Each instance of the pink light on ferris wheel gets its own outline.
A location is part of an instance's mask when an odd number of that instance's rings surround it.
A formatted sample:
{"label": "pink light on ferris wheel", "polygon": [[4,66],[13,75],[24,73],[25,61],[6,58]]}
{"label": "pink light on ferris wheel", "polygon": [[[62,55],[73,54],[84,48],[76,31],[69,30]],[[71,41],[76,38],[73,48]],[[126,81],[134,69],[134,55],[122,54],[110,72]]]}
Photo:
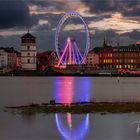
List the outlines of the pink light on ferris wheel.
{"label": "pink light on ferris wheel", "polygon": [[[56,27],[55,38],[55,44],[56,52],[59,60],[58,67],[59,65],[63,65],[66,66],[64,65],[79,64],[83,64],[84,62],[84,58],[87,56],[89,48],[90,48],[90,37],[88,27],[85,21],[84,22],[84,18],[78,13],[73,11],[71,12],[69,12],[64,15],[59,22],[57,28]],[[68,37],[66,42],[68,45],[71,41],[72,44],[71,47],[66,48],[67,45],[64,46],[64,49],[62,45],[61,46],[62,40],[60,38],[60,36],[63,31],[62,28],[63,30],[63,24],[67,23],[65,22],[71,19],[72,18],[76,18],[80,20],[82,25],[83,25],[84,32],[85,34],[85,38],[83,36],[83,39],[85,39],[85,49],[84,50],[83,45],[79,46],[78,45],[80,44],[76,45],[73,45],[74,40],[70,40],[72,39]],[[81,42],[77,42],[79,43]],[[65,53],[64,51],[65,49]]]}
{"label": "pink light on ferris wheel", "polygon": [[60,64],[64,63],[65,65],[80,64],[82,59],[83,59],[83,57],[78,47],[78,45],[77,45],[75,40],[73,38],[73,40],[69,37],[68,36],[66,44],[63,51],[59,61],[58,64],[58,68],[60,65]]}
{"label": "pink light on ferris wheel", "polygon": [[70,41],[71,43],[71,38],[69,36],[67,39],[68,44]]}

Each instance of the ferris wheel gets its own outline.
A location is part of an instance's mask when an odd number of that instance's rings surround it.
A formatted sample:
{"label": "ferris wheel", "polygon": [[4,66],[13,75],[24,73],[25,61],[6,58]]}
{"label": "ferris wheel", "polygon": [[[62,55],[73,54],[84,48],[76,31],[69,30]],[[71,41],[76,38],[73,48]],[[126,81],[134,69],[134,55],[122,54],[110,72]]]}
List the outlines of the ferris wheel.
{"label": "ferris wheel", "polygon": [[[59,61],[58,65],[65,65],[80,64],[84,63],[84,59],[86,56],[88,52],[90,45],[90,40],[88,27],[84,20],[82,16],[76,12],[68,12],[62,17],[58,24],[57,29],[56,27],[55,40],[55,46],[57,55],[59,59]],[[81,35],[79,34],[75,37],[76,32],[75,30],[74,35],[72,35],[70,34],[71,30],[68,30],[68,33],[64,35],[63,40],[63,42],[60,38],[63,32],[63,26],[68,23],[66,22],[72,19],[73,18],[77,18],[80,22],[80,23],[83,28],[82,33],[84,33],[84,36],[80,37],[79,41],[77,38],[77,37]],[[76,27],[77,25],[74,23],[70,23]],[[85,41],[85,43],[80,44],[84,39]]]}

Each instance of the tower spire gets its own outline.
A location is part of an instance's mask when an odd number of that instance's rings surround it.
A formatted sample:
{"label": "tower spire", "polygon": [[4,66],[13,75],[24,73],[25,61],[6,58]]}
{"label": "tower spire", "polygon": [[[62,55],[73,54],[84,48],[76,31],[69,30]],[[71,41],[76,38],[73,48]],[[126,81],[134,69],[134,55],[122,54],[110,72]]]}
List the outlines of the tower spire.
{"label": "tower spire", "polygon": [[105,34],[104,36],[103,47],[106,47],[107,46],[106,41]]}
{"label": "tower spire", "polygon": [[28,27],[28,32],[29,34],[30,30]]}

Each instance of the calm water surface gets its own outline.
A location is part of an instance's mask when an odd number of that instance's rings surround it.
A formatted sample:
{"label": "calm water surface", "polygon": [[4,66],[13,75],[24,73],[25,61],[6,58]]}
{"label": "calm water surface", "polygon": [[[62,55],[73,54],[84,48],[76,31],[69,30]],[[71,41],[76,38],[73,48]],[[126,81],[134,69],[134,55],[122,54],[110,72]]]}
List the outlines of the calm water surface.
{"label": "calm water surface", "polygon": [[54,99],[58,102],[65,103],[77,102],[82,101],[129,101],[133,102],[136,101],[140,101],[140,78],[120,78],[119,84],[116,77],[110,78],[112,77],[0,77],[0,139],[44,139],[49,140],[53,139],[55,140],[59,139],[66,140],[103,140],[124,140],[128,139],[133,140],[140,139],[139,124],[135,123],[135,121],[140,121],[140,113],[118,114],[110,114],[102,115],[98,113],[94,114],[72,114],[68,113],[64,114],[40,114],[31,116],[12,114],[3,111],[5,106],[21,105],[31,103],[43,103],[48,102],[52,99]]}

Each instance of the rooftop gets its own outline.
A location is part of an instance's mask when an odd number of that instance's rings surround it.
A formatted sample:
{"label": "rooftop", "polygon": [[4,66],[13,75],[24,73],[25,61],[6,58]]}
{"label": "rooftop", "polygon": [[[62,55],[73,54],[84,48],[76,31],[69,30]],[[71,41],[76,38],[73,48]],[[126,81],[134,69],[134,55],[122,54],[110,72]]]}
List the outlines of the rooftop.
{"label": "rooftop", "polygon": [[102,51],[121,51],[119,50],[124,51],[131,51],[129,50],[133,51],[140,50],[140,45],[138,45],[132,44],[134,45],[122,46],[108,47],[97,47],[91,50],[89,53],[96,53]]}
{"label": "rooftop", "polygon": [[6,52],[11,53],[15,53],[20,54],[16,49],[15,51],[13,47],[0,47],[0,50],[4,50]]}
{"label": "rooftop", "polygon": [[52,54],[53,53],[55,53],[55,51],[46,51],[38,54],[39,58],[41,56],[48,56]]}
{"label": "rooftop", "polygon": [[20,38],[31,38],[35,39],[35,37],[29,33],[26,33],[25,35]]}

